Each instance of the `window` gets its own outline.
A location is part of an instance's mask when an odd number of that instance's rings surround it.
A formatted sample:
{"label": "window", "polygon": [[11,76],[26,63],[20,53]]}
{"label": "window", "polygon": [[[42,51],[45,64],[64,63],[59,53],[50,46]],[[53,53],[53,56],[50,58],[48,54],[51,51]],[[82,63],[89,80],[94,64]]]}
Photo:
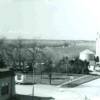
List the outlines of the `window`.
{"label": "window", "polygon": [[3,86],[2,85],[1,91],[1,95],[5,95],[9,93],[9,86],[7,85]]}

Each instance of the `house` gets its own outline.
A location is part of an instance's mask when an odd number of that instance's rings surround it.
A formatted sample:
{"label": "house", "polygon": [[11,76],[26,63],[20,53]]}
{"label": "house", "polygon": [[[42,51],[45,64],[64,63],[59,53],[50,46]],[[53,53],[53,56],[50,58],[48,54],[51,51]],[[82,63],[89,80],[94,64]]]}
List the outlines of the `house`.
{"label": "house", "polygon": [[15,95],[15,86],[14,73],[13,71],[7,68],[4,68],[0,69],[0,100],[7,100],[11,97]]}
{"label": "house", "polygon": [[85,61],[85,60],[91,62],[89,61],[94,61],[95,55],[96,54],[88,49],[85,50],[79,53],[81,54],[79,56],[80,60]]}

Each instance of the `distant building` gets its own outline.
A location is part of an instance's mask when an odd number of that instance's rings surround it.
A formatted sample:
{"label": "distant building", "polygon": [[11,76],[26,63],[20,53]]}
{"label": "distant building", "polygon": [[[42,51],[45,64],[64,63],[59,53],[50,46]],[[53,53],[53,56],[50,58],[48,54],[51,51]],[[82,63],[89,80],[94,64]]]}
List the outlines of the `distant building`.
{"label": "distant building", "polygon": [[81,54],[79,56],[80,60],[85,61],[85,60],[91,62],[89,61],[94,61],[95,53],[91,51],[88,49],[85,50],[79,53]]}
{"label": "distant building", "polygon": [[15,95],[15,84],[14,75],[13,71],[10,70],[6,68],[7,69],[2,68],[1,70],[0,68],[0,100],[6,100]]}

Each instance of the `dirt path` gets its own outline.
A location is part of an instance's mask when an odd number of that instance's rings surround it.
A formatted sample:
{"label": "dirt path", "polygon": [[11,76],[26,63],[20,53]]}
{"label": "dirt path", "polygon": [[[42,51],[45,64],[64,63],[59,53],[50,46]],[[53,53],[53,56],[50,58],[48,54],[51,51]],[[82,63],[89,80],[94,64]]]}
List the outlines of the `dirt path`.
{"label": "dirt path", "polygon": [[64,83],[58,86],[59,87],[75,87],[87,82],[100,78],[100,76],[94,75],[87,75],[80,77],[74,80],[67,82]]}

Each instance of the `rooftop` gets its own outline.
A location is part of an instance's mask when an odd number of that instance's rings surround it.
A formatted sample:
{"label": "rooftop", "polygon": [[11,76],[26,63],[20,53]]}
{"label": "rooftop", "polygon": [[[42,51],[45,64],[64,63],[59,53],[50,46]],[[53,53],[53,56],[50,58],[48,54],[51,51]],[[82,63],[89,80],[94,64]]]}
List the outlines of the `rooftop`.
{"label": "rooftop", "polygon": [[14,76],[14,72],[8,68],[0,68],[0,78],[9,77],[10,76]]}
{"label": "rooftop", "polygon": [[82,51],[79,53],[90,54],[94,54],[94,52],[88,49],[86,49]]}
{"label": "rooftop", "polygon": [[8,68],[0,68],[0,72],[5,72],[11,70]]}

